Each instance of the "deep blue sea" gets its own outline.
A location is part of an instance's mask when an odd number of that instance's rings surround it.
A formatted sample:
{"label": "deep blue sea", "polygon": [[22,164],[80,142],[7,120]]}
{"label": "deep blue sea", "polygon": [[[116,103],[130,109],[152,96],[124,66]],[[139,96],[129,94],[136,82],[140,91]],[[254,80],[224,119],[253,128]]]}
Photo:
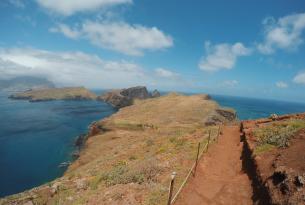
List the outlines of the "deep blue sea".
{"label": "deep blue sea", "polygon": [[107,104],[101,102],[91,101],[61,101],[39,102],[32,103],[22,100],[10,100],[7,93],[0,92],[0,197],[16,193],[25,190],[52,180],[57,177],[62,175],[66,168],[57,167],[63,162],[68,162],[72,160],[71,153],[75,150],[74,143],[76,137],[83,133],[86,133],[89,124],[94,121],[110,115],[116,111]]}
{"label": "deep blue sea", "polygon": [[[87,127],[91,122],[108,116],[115,112],[113,108],[105,103],[92,101],[56,101],[31,103],[23,100],[19,101],[7,99],[8,93],[0,93],[0,197],[20,192],[38,185],[40,185],[62,175],[66,168],[58,168],[61,163],[71,161],[71,154],[74,149],[74,142],[77,136],[87,131]],[[292,103],[286,102],[235,97],[212,95],[212,98],[222,106],[234,108],[237,112],[240,119],[252,119],[271,116],[269,115],[273,113],[280,114],[301,112],[305,112],[305,104]]]}
{"label": "deep blue sea", "polygon": [[242,120],[251,119],[263,118],[270,117],[271,114],[277,114],[279,115],[293,113],[305,112],[305,104],[300,103],[280,101],[274,100],[269,100],[249,98],[239,97],[227,96],[215,95],[211,95],[212,99],[218,102],[221,106],[226,107],[234,108],[237,112],[238,118]]}

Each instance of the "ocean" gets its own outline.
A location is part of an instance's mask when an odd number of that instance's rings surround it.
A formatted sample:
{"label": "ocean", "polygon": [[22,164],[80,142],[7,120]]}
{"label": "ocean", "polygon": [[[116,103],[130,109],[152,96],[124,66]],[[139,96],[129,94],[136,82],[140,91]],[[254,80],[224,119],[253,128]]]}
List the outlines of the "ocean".
{"label": "ocean", "polygon": [[305,103],[288,102],[284,101],[273,100],[269,100],[250,98],[241,97],[227,96],[215,95],[211,95],[212,99],[218,102],[221,106],[225,107],[229,107],[235,109],[240,120],[242,120],[264,118],[270,117],[271,114],[275,114],[280,115],[294,113],[305,112]]}
{"label": "ocean", "polygon": [[[0,197],[20,192],[42,184],[61,176],[66,169],[58,166],[64,162],[68,162],[72,160],[71,153],[75,150],[74,143],[77,136],[86,132],[89,124],[93,121],[107,117],[114,113],[115,109],[103,102],[87,101],[59,101],[39,102],[31,103],[27,101],[20,101],[8,99],[8,94],[0,91]],[[252,119],[264,117],[269,117],[271,113],[281,114],[301,112],[305,112],[305,104],[245,98],[213,95],[212,98],[218,102],[221,106],[230,107],[236,109],[239,119]]]}
{"label": "ocean", "polygon": [[58,166],[64,162],[70,162],[72,159],[71,153],[75,150],[74,143],[77,136],[87,132],[88,125],[93,121],[104,118],[110,115],[116,111],[109,105],[103,102],[89,101],[60,101],[38,102],[32,103],[22,100],[14,100],[8,99],[8,93],[0,92],[0,197],[20,192],[52,180],[62,175],[67,168]]}

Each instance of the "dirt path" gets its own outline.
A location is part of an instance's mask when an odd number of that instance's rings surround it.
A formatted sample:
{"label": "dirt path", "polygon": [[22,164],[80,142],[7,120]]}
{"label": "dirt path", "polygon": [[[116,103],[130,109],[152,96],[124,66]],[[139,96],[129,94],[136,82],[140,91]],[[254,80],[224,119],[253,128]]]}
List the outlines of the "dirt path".
{"label": "dirt path", "polygon": [[195,178],[190,177],[190,180],[183,190],[175,204],[176,205],[203,205],[207,204],[212,205],[243,205],[254,204],[251,198],[253,194],[252,191],[251,182],[246,173],[243,173],[241,156],[242,152],[242,142],[240,142],[240,134],[238,126],[227,126],[223,128],[223,135],[219,137],[219,141],[209,148],[208,153],[204,155],[198,165]]}

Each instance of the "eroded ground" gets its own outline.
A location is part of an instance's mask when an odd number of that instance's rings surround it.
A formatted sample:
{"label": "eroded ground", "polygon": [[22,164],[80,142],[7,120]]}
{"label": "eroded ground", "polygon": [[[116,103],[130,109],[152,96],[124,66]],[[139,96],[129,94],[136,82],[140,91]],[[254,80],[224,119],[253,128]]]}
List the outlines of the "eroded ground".
{"label": "eroded ground", "polygon": [[282,116],[275,119],[274,120],[268,119],[253,121],[247,121],[243,123],[243,130],[250,150],[253,151],[253,157],[256,168],[256,173],[259,178],[260,183],[266,188],[266,192],[268,192],[272,204],[305,204],[305,123],[305,114],[299,114],[297,115],[292,115]]}

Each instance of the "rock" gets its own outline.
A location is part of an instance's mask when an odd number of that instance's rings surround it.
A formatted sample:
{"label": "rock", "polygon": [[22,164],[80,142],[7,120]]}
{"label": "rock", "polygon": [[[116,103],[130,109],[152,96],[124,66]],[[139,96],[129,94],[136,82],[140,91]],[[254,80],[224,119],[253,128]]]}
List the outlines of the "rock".
{"label": "rock", "polygon": [[85,179],[77,179],[76,182],[76,186],[78,190],[86,190],[88,187],[88,185]]}
{"label": "rock", "polygon": [[123,89],[120,93],[124,96],[128,97],[132,99],[146,99],[150,97],[150,96],[145,86],[135,86],[137,87],[132,87],[127,89]]}
{"label": "rock", "polygon": [[59,186],[62,184],[59,182],[55,182],[51,187],[51,193],[52,195],[56,194],[59,188]]}
{"label": "rock", "polygon": [[300,187],[303,186],[304,186],[305,182],[305,178],[302,176],[297,176],[296,179],[296,185]]}
{"label": "rock", "polygon": [[34,205],[32,201],[29,201],[23,204],[24,205]]}
{"label": "rock", "polygon": [[160,97],[161,95],[158,90],[155,89],[151,94],[152,99],[153,98]]}
{"label": "rock", "polygon": [[269,118],[273,120],[274,121],[278,119],[280,117],[276,114],[271,114]]}
{"label": "rock", "polygon": [[217,109],[216,111],[219,115],[223,116],[226,120],[231,121],[235,120],[237,116],[236,117],[236,112],[233,110]]}
{"label": "rock", "polygon": [[208,126],[212,126],[222,124],[228,122],[232,122],[236,120],[236,112],[234,110],[224,109],[217,109],[211,113],[207,118],[205,122],[205,125]]}
{"label": "rock", "polygon": [[127,106],[132,105],[134,99],[146,99],[151,97],[146,88],[147,87],[141,86],[135,86],[137,87],[126,88],[128,89],[115,90],[108,92],[98,97],[98,100],[101,100],[106,102],[113,106],[113,107],[118,108],[126,107]]}

